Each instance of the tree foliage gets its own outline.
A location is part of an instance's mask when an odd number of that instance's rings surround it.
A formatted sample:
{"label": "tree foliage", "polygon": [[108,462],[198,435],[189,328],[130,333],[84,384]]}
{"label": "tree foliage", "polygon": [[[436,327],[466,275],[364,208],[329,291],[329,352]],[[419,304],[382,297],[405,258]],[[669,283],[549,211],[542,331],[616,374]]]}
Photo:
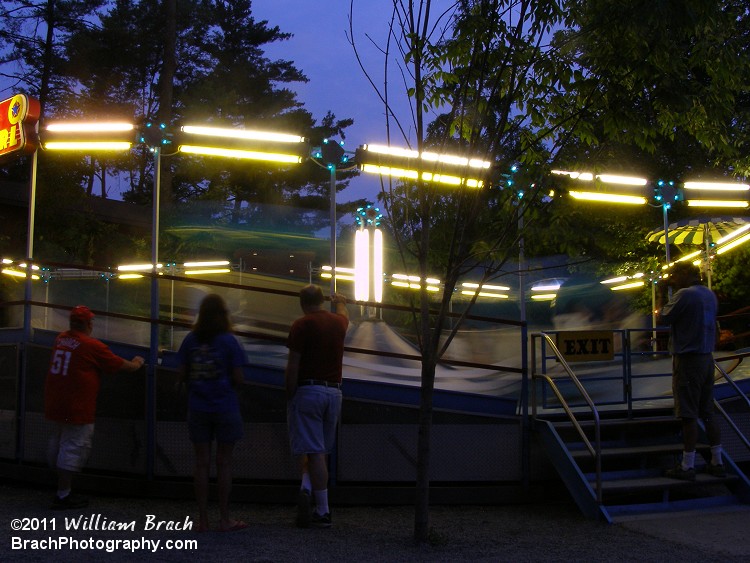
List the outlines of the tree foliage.
{"label": "tree foliage", "polygon": [[[50,0],[42,4],[7,2],[2,13],[4,37],[8,40],[2,68],[13,74],[15,87],[41,99],[48,119],[120,117],[143,126],[147,123],[165,123],[167,136],[173,139],[180,125],[190,123],[296,132],[318,145],[325,137],[337,135],[343,139],[352,119],[339,119],[331,112],[318,121],[297,98],[292,86],[308,80],[292,61],[270,59],[264,52],[270,44],[288,40],[292,35],[253,17],[251,0],[126,0],[73,2]],[[161,147],[161,191],[164,224],[184,223],[187,216],[203,213],[222,224],[249,225],[267,217],[259,211],[263,205],[298,205],[321,210],[328,205],[329,173],[310,162],[293,169],[261,164],[253,165],[225,159],[191,157],[175,154],[175,144]],[[126,156],[44,155],[38,182],[40,193],[52,186],[62,169],[77,173],[79,186],[87,195],[111,196],[114,187],[119,187],[124,200],[148,206],[153,198],[156,160],[150,146],[142,145]],[[279,220],[307,222],[311,232],[322,228],[317,215],[301,211]],[[345,189],[352,173],[339,173],[337,191]]]}
{"label": "tree foliage", "polygon": [[[436,312],[426,289],[420,292],[415,320],[422,357],[422,390],[418,453],[415,539],[426,542],[429,531],[429,447],[435,366],[445,349],[441,335],[448,323],[443,322],[459,277],[471,270],[486,282],[498,274],[523,237],[527,250],[541,255],[564,252],[576,260],[638,265],[654,264],[644,238],[648,230],[661,223],[661,206],[627,212],[583,207],[547,194],[551,187],[559,194],[568,188],[562,182],[550,180],[549,169],[562,165],[634,175],[637,166],[647,178],[681,180],[686,170],[742,167],[746,108],[742,104],[747,82],[747,11],[740,2],[572,0],[461,0],[453,2],[393,0],[388,40],[381,45],[386,79],[381,86],[373,76],[369,77],[385,106],[386,128],[394,144],[405,144],[416,150],[478,156],[495,163],[489,189],[447,188],[421,181],[386,184],[382,195],[405,266],[444,281]],[[397,94],[410,98],[410,113],[397,116],[392,101]],[[393,65],[402,79],[400,87],[391,80]],[[521,163],[521,173],[510,174],[514,163]]]}

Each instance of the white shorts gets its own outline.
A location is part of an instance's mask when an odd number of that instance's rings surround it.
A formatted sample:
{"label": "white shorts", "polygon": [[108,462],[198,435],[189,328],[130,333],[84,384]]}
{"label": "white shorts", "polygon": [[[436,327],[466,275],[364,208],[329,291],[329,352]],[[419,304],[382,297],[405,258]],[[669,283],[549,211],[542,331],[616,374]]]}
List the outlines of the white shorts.
{"label": "white shorts", "polygon": [[63,470],[74,472],[79,472],[87,462],[91,449],[92,439],[94,431],[94,424],[78,424],[54,423],[54,426],[49,440],[48,459],[51,466]]}

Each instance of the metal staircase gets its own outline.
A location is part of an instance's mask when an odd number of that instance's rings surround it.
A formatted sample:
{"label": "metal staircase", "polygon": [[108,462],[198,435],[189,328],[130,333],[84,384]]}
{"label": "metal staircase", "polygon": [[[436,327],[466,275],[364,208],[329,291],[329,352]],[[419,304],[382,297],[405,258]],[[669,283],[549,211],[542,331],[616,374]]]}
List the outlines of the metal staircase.
{"label": "metal staircase", "polygon": [[[542,335],[565,373],[562,377],[553,377],[532,368],[533,431],[573,498],[586,517],[611,523],[638,515],[713,508],[750,503],[750,481],[739,466],[724,452],[723,460],[728,476],[721,478],[715,477],[703,471],[711,452],[703,434],[697,448],[695,482],[666,478],[664,472],[678,463],[682,453],[681,424],[668,409],[600,409],[594,404],[586,390],[548,336]],[[543,414],[538,411],[535,391],[540,384],[547,385],[557,399],[556,407]],[[563,378],[568,386],[577,390],[579,406],[571,407],[570,394],[561,392],[559,383]],[[750,451],[750,444],[721,406],[717,404],[719,413],[740,436]],[[723,376],[736,387],[729,377],[719,368]],[[750,401],[736,388],[750,407]]]}
{"label": "metal staircase", "polygon": [[[547,453],[578,506],[587,517],[612,522],[625,517],[640,514],[669,512],[750,503],[750,482],[737,465],[724,453],[723,460],[728,475],[724,478],[714,477],[702,471],[710,452],[707,444],[699,444],[696,457],[696,482],[681,481],[663,476],[665,470],[675,466],[680,458],[682,447],[679,421],[672,416],[655,416],[649,415],[631,419],[614,417],[601,418],[599,428],[601,439],[598,455],[591,455],[572,423],[566,420],[535,419],[535,430]],[[595,434],[595,421],[580,421],[579,426],[589,437]],[[597,464],[600,464],[599,481],[597,485]]]}

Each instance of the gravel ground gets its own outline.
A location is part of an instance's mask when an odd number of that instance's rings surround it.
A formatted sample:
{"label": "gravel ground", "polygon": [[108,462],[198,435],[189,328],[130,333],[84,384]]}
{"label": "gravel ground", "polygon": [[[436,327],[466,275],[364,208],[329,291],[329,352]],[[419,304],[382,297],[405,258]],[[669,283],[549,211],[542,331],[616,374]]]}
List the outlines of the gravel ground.
{"label": "gravel ground", "polygon": [[[381,562],[608,561],[665,562],[748,561],[750,552],[746,531],[749,512],[717,516],[709,514],[663,517],[657,520],[637,520],[630,523],[609,525],[585,520],[573,504],[506,506],[438,506],[431,509],[432,541],[428,546],[415,546],[412,540],[413,507],[333,507],[333,529],[298,529],[293,526],[294,506],[232,504],[234,516],[248,522],[249,528],[234,532],[167,531],[145,529],[148,514],[156,520],[181,525],[192,518],[195,507],[192,501],[95,496],[84,511],[49,511],[50,491],[27,487],[0,485],[0,561],[188,561],[321,562],[332,561]],[[69,520],[83,516],[82,522],[98,518],[99,525],[135,523],[130,530],[69,530]],[[68,537],[81,542],[76,550],[67,546],[45,550],[40,542],[51,538],[59,542]],[[194,541],[192,548],[167,550],[167,540]],[[131,544],[144,539],[161,543],[156,550]],[[43,528],[46,524],[47,530],[13,530],[20,522],[21,526]],[[123,542],[108,554],[107,541]],[[722,535],[708,525],[709,521],[715,522]],[[18,542],[29,540],[23,550]]]}

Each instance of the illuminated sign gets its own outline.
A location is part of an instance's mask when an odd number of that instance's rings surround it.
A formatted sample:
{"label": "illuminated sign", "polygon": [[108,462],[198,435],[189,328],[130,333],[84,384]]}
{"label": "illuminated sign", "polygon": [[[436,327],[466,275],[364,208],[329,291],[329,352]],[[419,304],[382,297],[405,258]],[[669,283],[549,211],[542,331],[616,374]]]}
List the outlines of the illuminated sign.
{"label": "illuminated sign", "polygon": [[40,105],[38,101],[23,94],[19,94],[0,102],[0,158],[12,153],[31,154],[37,149],[38,145],[35,127],[40,115]]}
{"label": "illuminated sign", "polygon": [[567,362],[594,361],[606,361],[614,359],[614,335],[612,331],[562,331],[557,334],[557,347]]}

